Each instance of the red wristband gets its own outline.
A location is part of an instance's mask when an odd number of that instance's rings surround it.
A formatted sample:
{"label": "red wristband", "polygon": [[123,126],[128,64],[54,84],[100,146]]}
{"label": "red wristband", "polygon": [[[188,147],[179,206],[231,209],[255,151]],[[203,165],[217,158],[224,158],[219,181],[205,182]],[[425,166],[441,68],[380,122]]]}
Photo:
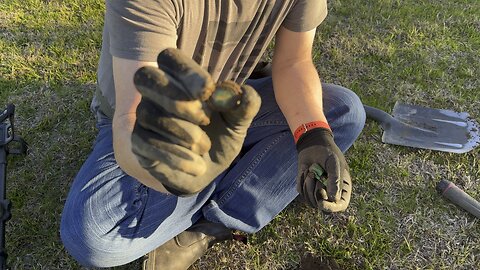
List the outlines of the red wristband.
{"label": "red wristband", "polygon": [[302,135],[308,131],[317,128],[324,128],[330,130],[331,130],[330,126],[326,122],[322,121],[312,121],[314,122],[310,122],[303,124],[296,129],[293,135],[294,135],[294,140],[296,144],[297,142],[301,136]]}

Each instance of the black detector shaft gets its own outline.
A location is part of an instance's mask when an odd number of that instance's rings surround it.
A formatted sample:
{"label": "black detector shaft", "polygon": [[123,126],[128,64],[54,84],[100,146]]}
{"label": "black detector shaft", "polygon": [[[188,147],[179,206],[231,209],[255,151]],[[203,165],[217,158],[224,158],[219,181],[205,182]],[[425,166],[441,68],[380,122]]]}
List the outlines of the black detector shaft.
{"label": "black detector shaft", "polygon": [[[6,197],[6,180],[7,156],[10,154],[26,154],[27,150],[27,145],[24,140],[19,137],[16,137],[14,133],[14,115],[15,107],[13,104],[9,104],[6,109],[1,112],[0,117],[0,269],[3,270],[7,268],[6,264],[7,256],[5,245],[5,225],[11,216],[11,202]],[[19,146],[16,148],[10,148],[8,144],[15,141]]]}

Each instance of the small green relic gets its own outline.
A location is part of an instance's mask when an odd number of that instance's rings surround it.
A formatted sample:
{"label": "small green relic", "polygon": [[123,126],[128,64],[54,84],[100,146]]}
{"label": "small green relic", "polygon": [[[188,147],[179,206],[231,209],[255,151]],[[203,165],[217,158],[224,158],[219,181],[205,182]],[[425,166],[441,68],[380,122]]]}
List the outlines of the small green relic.
{"label": "small green relic", "polygon": [[228,111],[239,105],[241,100],[242,92],[240,86],[232,81],[225,81],[218,84],[215,90],[212,94],[208,101],[208,103],[214,110],[223,112],[224,111]]}

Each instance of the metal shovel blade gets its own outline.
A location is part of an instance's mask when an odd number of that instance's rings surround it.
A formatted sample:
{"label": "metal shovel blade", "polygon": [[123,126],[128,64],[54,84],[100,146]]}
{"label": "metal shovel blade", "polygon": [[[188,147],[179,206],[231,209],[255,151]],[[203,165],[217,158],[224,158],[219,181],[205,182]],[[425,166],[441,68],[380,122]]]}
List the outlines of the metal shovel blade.
{"label": "metal shovel blade", "polygon": [[469,113],[440,109],[433,109],[420,106],[407,104],[396,102],[392,114],[392,116],[376,108],[364,106],[368,117],[380,123],[384,131],[382,138],[382,142],[391,144],[456,153],[464,153],[470,151],[480,144],[480,131],[478,123],[473,119],[469,117]]}

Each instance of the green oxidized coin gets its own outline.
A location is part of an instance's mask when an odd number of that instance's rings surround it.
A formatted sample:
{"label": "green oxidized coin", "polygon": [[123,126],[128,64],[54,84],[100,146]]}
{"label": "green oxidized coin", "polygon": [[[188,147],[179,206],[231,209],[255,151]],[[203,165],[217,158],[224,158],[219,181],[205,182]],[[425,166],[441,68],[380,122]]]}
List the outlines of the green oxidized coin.
{"label": "green oxidized coin", "polygon": [[322,181],[322,177],[325,173],[321,166],[320,165],[315,163],[310,166],[309,170],[314,173],[315,179],[319,181]]}
{"label": "green oxidized coin", "polygon": [[225,81],[219,84],[218,84],[215,90],[209,99],[209,103],[212,108],[217,111],[227,111],[232,109],[240,104],[241,97],[242,91],[239,85],[231,81]]}

